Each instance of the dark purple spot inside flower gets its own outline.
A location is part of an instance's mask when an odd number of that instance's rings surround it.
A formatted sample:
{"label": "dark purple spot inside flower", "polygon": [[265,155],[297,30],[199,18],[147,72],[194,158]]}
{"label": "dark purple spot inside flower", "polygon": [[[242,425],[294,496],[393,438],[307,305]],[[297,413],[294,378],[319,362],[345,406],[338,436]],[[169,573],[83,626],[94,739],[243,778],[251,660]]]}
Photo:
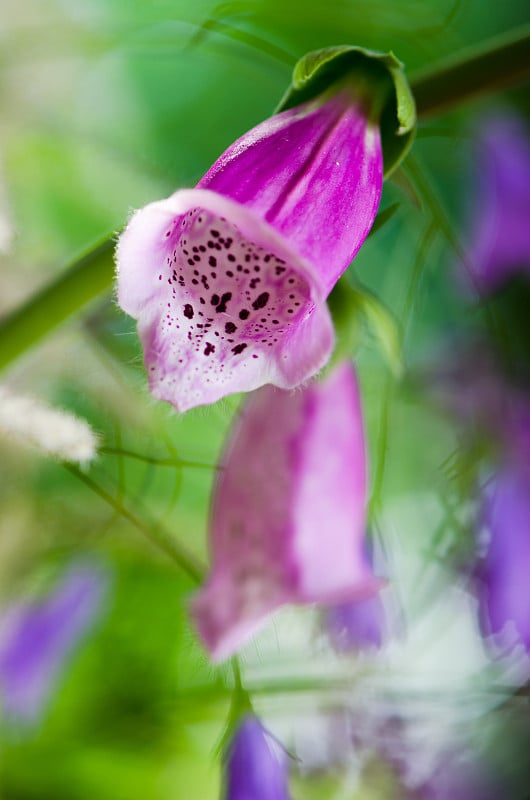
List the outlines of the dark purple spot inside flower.
{"label": "dark purple spot inside flower", "polygon": [[208,342],[207,342],[204,350],[204,354],[205,356],[209,356],[210,354],[215,352],[215,346]]}
{"label": "dark purple spot inside flower", "polygon": [[189,319],[192,319],[194,315],[194,311],[192,305],[187,303],[184,307],[184,316]]}
{"label": "dark purple spot inside flower", "polygon": [[213,306],[217,306],[219,304],[220,300],[220,299],[219,295],[215,294],[213,294],[211,298],[211,303]]}
{"label": "dark purple spot inside flower", "polygon": [[225,332],[229,334],[233,333],[237,330],[237,326],[232,322],[227,322],[225,326]]}
{"label": "dark purple spot inside flower", "polygon": [[246,309],[242,309],[239,313],[239,317],[241,320],[245,320],[249,317],[249,313],[251,313]]}
{"label": "dark purple spot inside flower", "polygon": [[215,267],[217,264],[217,260],[214,256],[210,256],[209,259],[209,265],[213,267]]}
{"label": "dark purple spot inside flower", "polygon": [[247,343],[241,343],[232,348],[232,352],[237,355],[244,351],[247,347]]}
{"label": "dark purple spot inside flower", "polygon": [[256,299],[252,304],[252,309],[257,310],[263,308],[267,305],[270,296],[268,292],[262,292]]}
{"label": "dark purple spot inside flower", "polygon": [[232,298],[232,292],[228,292],[221,295],[221,301],[219,304],[216,309],[218,313],[225,312],[226,312],[227,308],[227,304],[230,299]]}

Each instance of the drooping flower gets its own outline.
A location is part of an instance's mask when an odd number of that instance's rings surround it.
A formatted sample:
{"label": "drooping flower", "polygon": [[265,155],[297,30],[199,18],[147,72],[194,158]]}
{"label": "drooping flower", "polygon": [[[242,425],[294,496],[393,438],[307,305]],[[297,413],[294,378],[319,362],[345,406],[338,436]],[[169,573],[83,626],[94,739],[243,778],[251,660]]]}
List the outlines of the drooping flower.
{"label": "drooping flower", "polygon": [[530,138],[522,122],[515,116],[506,113],[483,120],[477,139],[477,171],[478,177],[474,212],[475,216],[474,226],[471,232],[468,254],[475,284],[480,291],[487,294],[499,288],[509,278],[518,273],[525,274],[530,280],[530,154]]}
{"label": "drooping flower", "polygon": [[212,505],[211,524],[212,569],[208,581],[193,601],[192,614],[200,635],[213,660],[227,658],[261,626],[269,614],[285,603],[335,603],[361,598],[376,591],[381,583],[373,577],[367,562],[364,547],[366,488],[366,461],[360,398],[353,366],[343,363],[321,383],[314,383],[295,393],[266,386],[250,397],[236,423],[224,455]]}
{"label": "drooping flower", "polygon": [[257,718],[248,714],[242,721],[229,747],[226,760],[224,800],[289,800],[290,796],[288,788],[288,763],[286,754],[279,743],[267,732]]}
{"label": "drooping flower", "polygon": [[339,81],[321,95],[271,117],[241,137],[216,162],[194,190],[182,190],[135,213],[121,237],[117,251],[119,305],[138,321],[151,391],[159,399],[170,401],[179,411],[212,402],[228,394],[272,384],[284,389],[295,387],[316,373],[326,363],[333,345],[333,329],[325,299],[362,244],[374,220],[381,195],[383,172],[382,146],[378,120],[381,98],[356,76]]}
{"label": "drooping flower", "polygon": [[106,573],[92,564],[77,563],[69,569],[51,594],[42,601],[22,601],[10,607],[0,619],[0,703],[6,716],[13,720],[29,723],[38,719],[52,692],[66,661],[80,640],[84,637],[100,610],[106,585]]}

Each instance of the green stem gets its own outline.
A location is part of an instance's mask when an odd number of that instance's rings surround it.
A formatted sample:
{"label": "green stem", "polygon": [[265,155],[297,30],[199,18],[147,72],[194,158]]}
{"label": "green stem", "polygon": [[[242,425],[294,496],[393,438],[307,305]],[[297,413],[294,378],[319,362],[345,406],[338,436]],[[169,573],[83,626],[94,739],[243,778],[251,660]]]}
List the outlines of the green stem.
{"label": "green stem", "polygon": [[69,317],[79,311],[86,305],[111,288],[114,276],[113,255],[113,238],[108,238],[83,256],[51,282],[0,321],[0,371],[28,350]]}
{"label": "green stem", "polygon": [[518,85],[530,79],[530,26],[525,26],[476,46],[465,49],[456,56],[420,72],[411,78],[411,87],[415,100],[419,119],[431,118],[452,110],[466,103],[472,98]]}
{"label": "green stem", "polygon": [[198,561],[192,553],[166,533],[159,526],[145,523],[126,508],[120,501],[115,498],[89,476],[72,464],[65,463],[64,467],[139,531],[154,544],[163,551],[197,584],[201,584],[205,575],[205,569]]}

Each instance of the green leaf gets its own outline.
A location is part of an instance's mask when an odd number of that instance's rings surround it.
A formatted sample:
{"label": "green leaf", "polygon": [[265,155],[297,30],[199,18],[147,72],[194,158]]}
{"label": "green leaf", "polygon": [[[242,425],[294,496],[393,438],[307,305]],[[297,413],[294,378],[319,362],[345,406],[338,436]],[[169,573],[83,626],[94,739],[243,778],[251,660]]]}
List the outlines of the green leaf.
{"label": "green leaf", "polygon": [[292,83],[279,105],[277,111],[285,110],[309,100],[319,95],[348,73],[354,72],[359,75],[359,80],[367,80],[374,85],[374,91],[382,91],[386,95],[380,122],[382,138],[385,176],[389,175],[404,158],[412,143],[415,131],[416,116],[414,99],[404,73],[402,63],[391,53],[381,53],[354,46],[345,45],[327,48],[306,54],[294,67]]}
{"label": "green leaf", "polygon": [[351,358],[360,341],[361,335],[361,320],[365,320],[377,340],[384,358],[395,377],[401,377],[403,370],[401,339],[398,323],[388,308],[365,287],[351,285],[346,277],[342,277],[335,286],[328,299],[329,308],[332,316],[336,334],[336,344],[330,366],[345,358]]}

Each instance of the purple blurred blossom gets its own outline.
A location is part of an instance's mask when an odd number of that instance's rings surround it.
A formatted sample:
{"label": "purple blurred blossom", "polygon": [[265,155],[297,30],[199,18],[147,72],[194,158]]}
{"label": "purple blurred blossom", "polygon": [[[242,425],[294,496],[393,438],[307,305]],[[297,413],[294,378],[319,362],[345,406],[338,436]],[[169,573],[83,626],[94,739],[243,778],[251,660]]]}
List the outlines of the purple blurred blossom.
{"label": "purple blurred blossom", "polygon": [[500,287],[508,278],[517,273],[523,273],[530,277],[530,141],[527,130],[521,120],[514,115],[504,114],[484,119],[481,123],[477,139],[477,170],[478,174],[474,224],[471,232],[468,253],[474,279],[481,292],[490,293]]}
{"label": "purple blurred blossom", "polygon": [[493,636],[500,647],[505,640],[503,634],[507,625],[512,627],[518,638],[530,652],[530,463],[526,467],[510,465],[498,470],[483,494],[481,510],[482,523],[487,541],[485,554],[476,569],[481,624],[484,634]]}
{"label": "purple blurred blossom", "polygon": [[33,722],[40,716],[71,653],[87,633],[100,611],[107,583],[106,575],[102,569],[93,564],[77,563],[68,569],[52,592],[45,598],[39,601],[23,600],[9,607],[0,620],[0,702],[7,717],[23,722]]}
{"label": "purple blurred blossom", "polygon": [[119,304],[137,320],[152,394],[183,411],[239,391],[249,391],[269,383],[284,389],[295,387],[314,375],[327,361],[333,345],[333,325],[324,300],[356,254],[373,224],[382,191],[383,160],[378,124],[372,120],[372,98],[352,80],[315,99],[270,118],[239,138],[216,162],[194,190],[181,190],[136,212],[120,239],[117,251]]}
{"label": "purple blurred blossom", "polygon": [[450,756],[445,755],[440,765],[428,781],[410,795],[410,800],[499,800],[509,797],[508,787],[502,785],[499,778],[486,765],[478,760],[477,756],[469,753],[462,755],[454,753]]}
{"label": "purple blurred blossom", "polygon": [[289,800],[290,796],[288,788],[288,762],[286,753],[278,742],[268,733],[254,716],[248,715],[242,721],[231,743],[227,754],[225,780],[224,800]]}
{"label": "purple blurred blossom", "polygon": [[326,611],[325,624],[327,632],[335,649],[340,652],[347,652],[352,650],[381,649],[384,642],[386,622],[384,608],[379,594],[355,601],[334,606]]}
{"label": "purple blurred blossom", "polygon": [[321,383],[313,383],[294,393],[267,386],[248,398],[226,448],[212,506],[211,527],[212,570],[207,581],[192,603],[192,615],[201,637],[213,660],[223,660],[237,650],[274,610],[286,603],[337,603],[364,597],[377,591],[381,583],[373,576],[365,555],[366,456],[360,399],[355,373],[351,364],[342,364]]}

